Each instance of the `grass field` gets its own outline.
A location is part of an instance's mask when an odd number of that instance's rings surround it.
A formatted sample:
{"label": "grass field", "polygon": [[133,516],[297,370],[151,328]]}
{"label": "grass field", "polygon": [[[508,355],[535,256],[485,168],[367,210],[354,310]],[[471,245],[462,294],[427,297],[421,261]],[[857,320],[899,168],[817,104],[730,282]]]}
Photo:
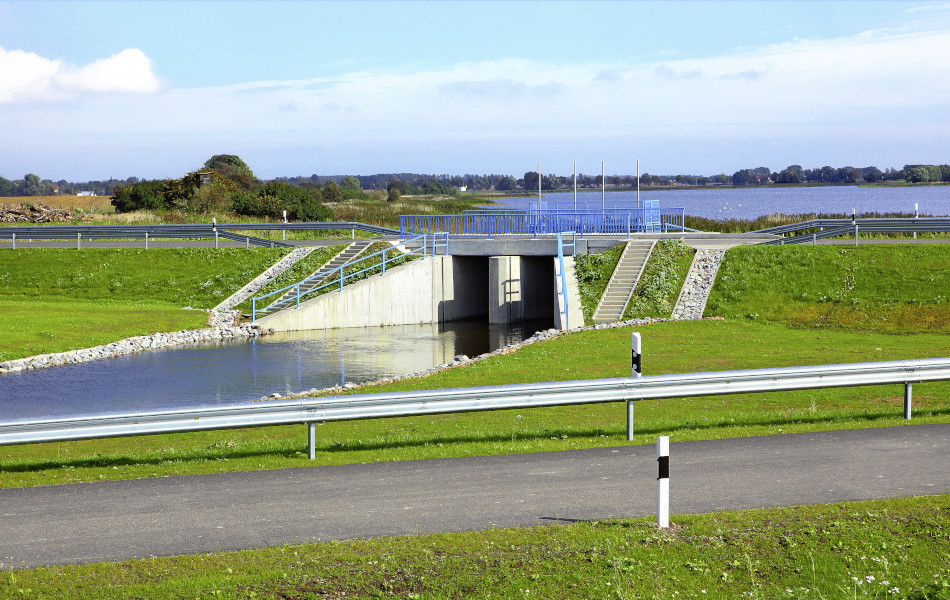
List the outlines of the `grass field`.
{"label": "grass field", "polygon": [[898,333],[935,332],[950,333],[950,250],[941,245],[898,246],[772,246],[738,247],[727,252],[706,309],[706,314],[749,320],[762,319],[798,327]]}
{"label": "grass field", "polygon": [[111,342],[134,335],[201,327],[205,325],[207,313],[181,309],[187,306],[209,310],[287,253],[286,249],[197,249],[24,249],[0,252],[0,361],[39,354],[65,351]]}

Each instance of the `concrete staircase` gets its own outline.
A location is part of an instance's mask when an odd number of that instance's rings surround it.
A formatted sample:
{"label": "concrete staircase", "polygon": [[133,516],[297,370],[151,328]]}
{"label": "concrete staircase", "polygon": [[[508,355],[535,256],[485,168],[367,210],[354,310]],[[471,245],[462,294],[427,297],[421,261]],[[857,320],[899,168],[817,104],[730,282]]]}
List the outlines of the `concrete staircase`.
{"label": "concrete staircase", "polygon": [[[364,240],[351,243],[345,249],[319,269],[306,278],[306,282],[301,284],[300,289],[301,295],[325,283],[328,275],[333,270],[354,260],[372,244],[375,240]],[[296,300],[297,292],[295,288],[291,288],[266,308],[256,310],[258,317],[273,313],[292,306],[296,306]]]}
{"label": "concrete staircase", "polygon": [[594,313],[592,320],[596,323],[607,323],[619,321],[641,275],[656,242],[652,241],[636,242],[630,241],[626,246],[618,262],[602,297]]}

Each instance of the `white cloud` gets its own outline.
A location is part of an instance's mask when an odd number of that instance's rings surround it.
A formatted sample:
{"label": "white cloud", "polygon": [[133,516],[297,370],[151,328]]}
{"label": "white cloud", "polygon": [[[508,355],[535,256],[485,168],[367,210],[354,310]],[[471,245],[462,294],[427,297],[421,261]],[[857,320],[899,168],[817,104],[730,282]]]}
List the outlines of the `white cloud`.
{"label": "white cloud", "polygon": [[0,46],[0,103],[31,103],[67,100],[85,94],[121,93],[148,94],[160,91],[163,86],[161,80],[154,74],[152,61],[139,49],[126,49],[114,55],[83,66],[74,66],[57,59],[47,59],[36,54],[17,50],[7,51]]}
{"label": "white cloud", "polygon": [[[745,52],[699,59],[644,61],[619,59],[561,64],[515,59],[463,63],[441,69],[357,72],[331,78],[247,82],[228,86],[172,89],[163,94],[147,94],[162,88],[147,57],[133,49],[80,68],[20,52],[0,52],[0,73],[14,73],[0,84],[0,102],[22,104],[0,110],[0,129],[13,138],[58,147],[72,139],[85,148],[91,141],[116,152],[125,144],[146,144],[176,157],[182,149],[253,149],[262,153],[300,154],[303,166],[288,165],[276,174],[320,171],[312,162],[333,159],[356,147],[355,159],[396,162],[409,169],[426,170],[426,165],[407,165],[407,148],[438,147],[430,159],[441,164],[473,153],[477,146],[482,154],[572,156],[583,145],[598,153],[608,146],[629,157],[630,146],[667,151],[670,156],[707,154],[710,161],[726,161],[723,143],[736,152],[763,153],[777,147],[785,164],[813,160],[798,149],[817,156],[827,148],[842,153],[850,144],[856,157],[841,157],[840,164],[877,161],[875,151],[909,162],[946,161],[946,157],[918,157],[916,148],[933,147],[950,133],[950,62],[944,58],[950,43],[950,30],[925,29],[916,32],[880,30],[833,40],[798,40]],[[55,104],[55,111],[39,101],[80,96],[84,102]],[[108,92],[144,93],[133,98]]]}

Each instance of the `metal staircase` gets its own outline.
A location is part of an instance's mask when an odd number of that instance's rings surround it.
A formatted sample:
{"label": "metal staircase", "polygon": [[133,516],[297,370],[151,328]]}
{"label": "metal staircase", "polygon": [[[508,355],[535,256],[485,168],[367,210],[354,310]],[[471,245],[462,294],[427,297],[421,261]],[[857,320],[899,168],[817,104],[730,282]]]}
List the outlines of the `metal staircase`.
{"label": "metal staircase", "polygon": [[[341,252],[308,277],[300,286],[301,295],[322,284],[326,276],[333,270],[354,260],[372,244],[375,240],[364,240],[351,243]],[[267,307],[256,311],[257,316],[265,316],[296,304],[297,290],[290,289]]]}
{"label": "metal staircase", "polygon": [[615,322],[620,320],[656,242],[652,241],[628,242],[618,262],[592,318],[595,324]]}

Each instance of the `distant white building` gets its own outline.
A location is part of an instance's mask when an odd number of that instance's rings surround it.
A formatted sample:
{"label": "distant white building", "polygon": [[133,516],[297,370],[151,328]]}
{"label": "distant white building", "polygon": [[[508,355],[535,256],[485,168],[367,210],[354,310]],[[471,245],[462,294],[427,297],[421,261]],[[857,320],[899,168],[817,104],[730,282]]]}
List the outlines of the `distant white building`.
{"label": "distant white building", "polygon": [[459,193],[468,191],[467,190],[467,186],[459,186],[458,189]]}
{"label": "distant white building", "polygon": [[96,195],[95,191],[82,191],[78,193],[77,194],[78,197],[92,197],[96,196]]}

